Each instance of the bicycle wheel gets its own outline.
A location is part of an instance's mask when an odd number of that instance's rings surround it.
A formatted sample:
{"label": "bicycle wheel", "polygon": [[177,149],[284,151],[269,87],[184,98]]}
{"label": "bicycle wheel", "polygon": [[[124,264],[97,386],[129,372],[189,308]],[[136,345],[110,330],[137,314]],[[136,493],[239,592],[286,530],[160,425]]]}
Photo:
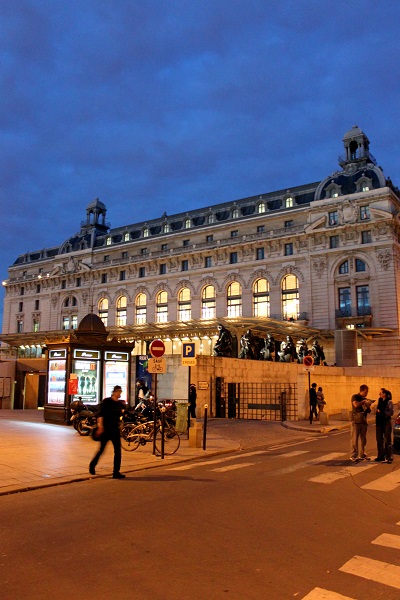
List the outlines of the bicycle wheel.
{"label": "bicycle wheel", "polygon": [[[164,455],[171,455],[175,453],[178,449],[180,445],[180,437],[178,433],[175,428],[169,425],[166,425],[164,431]],[[161,427],[156,428],[156,438],[155,442],[156,450],[161,455]]]}
{"label": "bicycle wheel", "polygon": [[136,425],[131,423],[127,423],[121,427],[120,431],[121,439],[121,446],[123,450],[128,451],[133,451],[137,449],[139,445],[140,439],[140,431]]}

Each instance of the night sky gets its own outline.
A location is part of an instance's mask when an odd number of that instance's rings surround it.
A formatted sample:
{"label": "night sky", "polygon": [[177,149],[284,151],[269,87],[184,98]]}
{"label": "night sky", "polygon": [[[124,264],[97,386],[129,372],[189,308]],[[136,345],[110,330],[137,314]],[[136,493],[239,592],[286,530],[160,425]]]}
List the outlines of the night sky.
{"label": "night sky", "polygon": [[400,185],[397,139],[400,116],[399,44],[400,2],[394,0],[71,0],[0,0],[0,136],[0,203],[3,227],[0,239],[0,278],[7,279],[7,268],[22,253],[57,245],[79,230],[87,206],[96,196],[107,205],[107,219],[114,227],[223,202],[321,180],[338,169],[337,157],[343,153],[342,135],[356,124],[369,136],[371,152],[395,185]]}

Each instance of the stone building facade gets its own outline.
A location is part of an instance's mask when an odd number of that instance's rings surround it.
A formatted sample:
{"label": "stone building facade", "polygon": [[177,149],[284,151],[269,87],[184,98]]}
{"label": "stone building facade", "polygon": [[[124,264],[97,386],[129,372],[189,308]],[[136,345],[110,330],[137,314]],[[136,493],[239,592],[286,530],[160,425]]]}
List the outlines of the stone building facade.
{"label": "stone building facade", "polygon": [[335,364],[334,331],[351,328],[357,331],[360,359],[365,364],[398,364],[400,360],[399,327],[400,287],[399,274],[400,192],[383,173],[370,152],[368,137],[355,125],[343,138],[344,154],[339,160],[340,169],[320,181],[173,215],[163,214],[161,218],[113,228],[106,221],[107,208],[99,199],[91,202],[78,232],[56,247],[20,255],[9,269],[5,296],[2,341],[10,347],[39,347],[51,336],[76,327],[84,316],[91,311],[98,313],[113,337],[136,340],[136,353],[144,353],[146,341],[158,337],[165,340],[168,354],[178,353],[182,338],[196,340],[198,354],[211,354],[218,323],[222,322],[239,336],[245,329],[250,328],[261,335],[271,331],[279,340],[287,334],[295,339],[316,337],[323,341],[328,364]]}

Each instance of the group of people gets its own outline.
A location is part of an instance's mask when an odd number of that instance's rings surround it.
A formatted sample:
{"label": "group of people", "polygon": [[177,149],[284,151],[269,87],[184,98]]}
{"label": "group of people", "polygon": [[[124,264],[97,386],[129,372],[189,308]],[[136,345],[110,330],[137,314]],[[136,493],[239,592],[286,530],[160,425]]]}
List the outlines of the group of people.
{"label": "group of people", "polygon": [[310,424],[312,424],[313,418],[318,418],[320,412],[324,412],[324,407],[326,403],[322,387],[321,386],[317,388],[317,383],[312,383],[309,392],[310,414],[309,413]]}
{"label": "group of people", "polygon": [[[370,460],[366,453],[367,433],[368,424],[367,417],[371,410],[371,406],[375,401],[367,398],[369,389],[367,385],[363,383],[360,387],[359,393],[353,395],[351,401],[352,406],[351,451],[350,459],[353,463],[362,460]],[[390,464],[393,462],[392,446],[392,417],[394,413],[394,409],[391,392],[385,388],[381,388],[376,411],[376,431],[377,455],[375,462],[386,462]]]}

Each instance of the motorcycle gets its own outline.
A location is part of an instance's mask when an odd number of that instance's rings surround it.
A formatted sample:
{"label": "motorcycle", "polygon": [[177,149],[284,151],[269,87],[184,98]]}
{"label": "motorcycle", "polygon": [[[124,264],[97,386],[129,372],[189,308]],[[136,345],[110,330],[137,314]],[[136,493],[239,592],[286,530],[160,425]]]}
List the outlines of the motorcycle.
{"label": "motorcycle", "polygon": [[82,401],[80,396],[77,401],[72,402],[70,406],[71,412],[71,416],[70,420],[77,431],[80,435],[85,436],[89,436],[93,430],[97,425],[97,408],[91,407],[86,406]]}

